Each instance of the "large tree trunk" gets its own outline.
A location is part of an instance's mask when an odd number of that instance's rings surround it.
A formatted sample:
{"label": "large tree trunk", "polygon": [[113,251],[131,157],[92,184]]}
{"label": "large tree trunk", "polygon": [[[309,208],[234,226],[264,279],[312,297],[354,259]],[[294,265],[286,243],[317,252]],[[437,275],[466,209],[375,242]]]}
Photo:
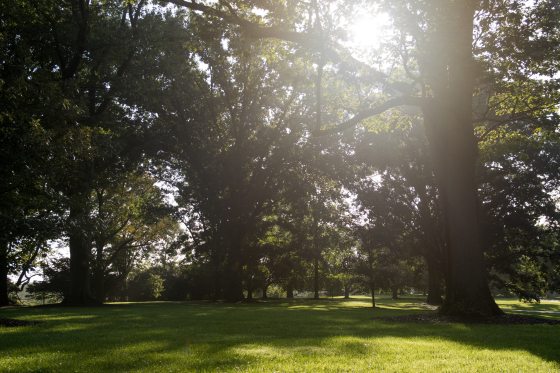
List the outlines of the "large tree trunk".
{"label": "large tree trunk", "polygon": [[228,249],[226,256],[223,281],[222,287],[223,289],[223,297],[226,302],[239,302],[244,300],[243,287],[242,260],[241,256],[242,252],[244,232],[239,225],[235,224],[230,227],[228,238],[225,244]]}
{"label": "large tree trunk", "polygon": [[447,248],[447,273],[446,296],[441,312],[445,314],[468,316],[488,316],[502,313],[492,298],[487,282],[479,233],[477,184],[475,170],[477,162],[477,145],[474,134],[472,119],[472,99],[474,87],[474,66],[472,54],[472,41],[475,0],[465,0],[445,3],[443,13],[437,15],[442,24],[438,26],[438,37],[433,40],[435,54],[427,58],[434,97],[432,103],[424,108],[426,132],[429,140],[446,224]]}
{"label": "large tree trunk", "polygon": [[105,302],[105,271],[103,263],[103,254],[104,244],[100,242],[96,242],[96,252],[95,267],[93,279],[94,283],[94,294],[96,299],[101,303]]}
{"label": "large tree trunk", "polygon": [[373,282],[374,281],[370,281],[370,288],[371,294],[372,308],[376,308],[375,295],[375,286]]}
{"label": "large tree trunk", "polygon": [[438,306],[442,305],[443,301],[442,296],[442,281],[441,270],[435,261],[435,259],[426,257],[426,259],[428,270],[428,293],[426,303],[430,305],[434,305]]}
{"label": "large tree trunk", "polygon": [[253,281],[250,277],[247,284],[247,295],[246,300],[251,301],[253,300]]}
{"label": "large tree trunk", "polygon": [[227,272],[226,281],[223,287],[224,291],[224,300],[227,302],[238,302],[244,300],[242,281],[241,270],[241,266],[238,260],[234,260],[229,262],[228,267],[226,270]]}
{"label": "large tree trunk", "polygon": [[318,258],[314,258],[313,264],[314,268],[314,299],[319,299],[319,262]]}
{"label": "large tree trunk", "polygon": [[286,287],[286,295],[288,299],[293,299],[294,297],[294,290],[293,286],[291,282],[289,282]]}
{"label": "large tree trunk", "polygon": [[89,259],[91,246],[82,232],[71,232],[69,239],[70,255],[70,278],[71,282],[70,293],[64,301],[65,304],[70,305],[87,305],[98,304],[99,302],[93,298],[90,289],[90,270]]}
{"label": "large tree trunk", "polygon": [[101,304],[91,295],[90,284],[90,268],[91,242],[86,231],[85,206],[86,198],[75,198],[70,207],[69,225],[70,270],[70,282],[71,280],[70,293],[65,298],[63,303],[67,305],[78,305],[82,306],[89,305],[96,305]]}
{"label": "large tree trunk", "polygon": [[399,299],[398,294],[398,287],[394,287],[394,285],[391,289],[392,293],[392,298],[393,300],[397,300]]}
{"label": "large tree trunk", "polygon": [[262,299],[264,299],[264,300],[268,299],[267,292],[269,285],[269,283],[267,282],[265,282],[262,289]]}
{"label": "large tree trunk", "polygon": [[[208,287],[210,300],[215,301],[221,299],[222,294],[223,270],[222,272],[223,264],[223,259],[219,257],[217,252],[214,248],[210,253],[212,273],[211,282]],[[213,243],[215,246],[216,244],[214,241]]]}
{"label": "large tree trunk", "polygon": [[350,297],[350,286],[346,284],[345,286],[344,284],[344,299],[349,299]]}
{"label": "large tree trunk", "polygon": [[0,307],[9,305],[8,288],[8,256],[7,258],[8,250],[8,245],[4,242],[0,242]]}

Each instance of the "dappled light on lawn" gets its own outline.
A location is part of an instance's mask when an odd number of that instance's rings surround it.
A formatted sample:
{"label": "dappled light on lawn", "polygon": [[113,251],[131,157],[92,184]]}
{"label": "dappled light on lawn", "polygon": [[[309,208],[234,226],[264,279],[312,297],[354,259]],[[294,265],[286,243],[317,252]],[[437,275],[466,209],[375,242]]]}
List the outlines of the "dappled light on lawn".
{"label": "dappled light on lawn", "polygon": [[[285,302],[281,300],[231,306],[211,303],[133,303],[97,308],[49,308],[7,309],[0,311],[0,317],[14,317],[42,322],[32,327],[0,328],[0,370],[27,371],[29,367],[41,371],[86,371],[115,370],[146,372],[159,371],[348,371],[402,371],[406,372],[443,371],[555,371],[560,369],[560,355],[559,326],[529,325],[424,324],[385,322],[377,318],[429,311],[420,300],[413,298],[394,300],[382,296],[378,299],[379,309],[371,310],[368,297],[354,297],[350,299],[300,300]],[[519,302],[508,300],[501,304],[523,306]]]}

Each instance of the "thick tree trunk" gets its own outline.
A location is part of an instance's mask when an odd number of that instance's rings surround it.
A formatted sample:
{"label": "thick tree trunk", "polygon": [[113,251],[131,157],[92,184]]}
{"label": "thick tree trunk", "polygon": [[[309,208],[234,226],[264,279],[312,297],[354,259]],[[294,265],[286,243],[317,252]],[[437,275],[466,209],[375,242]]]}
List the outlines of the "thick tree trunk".
{"label": "thick tree trunk", "polygon": [[253,300],[253,282],[252,278],[250,278],[248,279],[247,288],[247,295],[246,300],[251,301]]}
{"label": "thick tree trunk", "polygon": [[98,302],[102,303],[105,302],[106,295],[105,294],[105,288],[104,283],[105,281],[104,276],[104,272],[102,269],[96,268],[94,275],[94,292],[95,298]]}
{"label": "thick tree trunk", "polygon": [[[446,297],[440,312],[446,314],[472,316],[486,316],[500,314],[501,312],[490,294],[486,276],[481,245],[479,238],[478,201],[476,188],[475,167],[474,137],[470,121],[461,123],[454,115],[443,116],[439,113],[439,119],[442,126],[446,126],[450,129],[444,132],[448,145],[443,149],[436,147],[434,152],[439,166],[435,171],[438,178],[446,225],[447,244],[446,271]],[[468,123],[470,132],[464,130]]]}
{"label": "thick tree trunk", "polygon": [[226,282],[224,285],[224,300],[227,302],[238,302],[244,300],[242,281],[241,270],[241,266],[238,260],[229,263],[227,271]]}
{"label": "thick tree trunk", "polygon": [[391,288],[392,294],[392,299],[395,300],[399,299],[398,294],[398,287],[393,287]]}
{"label": "thick tree trunk", "polygon": [[69,305],[95,305],[100,303],[92,295],[90,289],[90,268],[89,261],[91,246],[82,232],[75,231],[70,234],[69,240],[70,254],[70,278],[71,282],[70,293],[65,299],[63,303]]}
{"label": "thick tree trunk", "polygon": [[228,238],[224,244],[228,249],[225,259],[225,266],[222,286],[223,292],[223,297],[226,302],[239,302],[244,300],[243,286],[242,252],[244,237],[244,231],[241,224],[232,224],[229,228]]}
{"label": "thick tree trunk", "polygon": [[428,269],[428,293],[426,303],[432,305],[440,306],[443,302],[442,295],[442,280],[441,271],[434,258],[426,258],[427,265]]}
{"label": "thick tree trunk", "polygon": [[319,299],[319,262],[318,258],[314,258],[314,263],[313,261],[314,269],[314,299]]}
{"label": "thick tree trunk", "polygon": [[91,295],[90,284],[90,258],[92,246],[86,230],[87,223],[85,206],[87,202],[87,198],[83,195],[79,195],[71,201],[69,220],[69,229],[68,233],[69,237],[70,261],[70,293],[64,299],[63,304],[81,306],[101,304]]}
{"label": "thick tree trunk", "polygon": [[8,250],[8,245],[4,242],[0,242],[0,307],[9,305],[8,288],[8,256],[7,258]]}
{"label": "thick tree trunk", "polygon": [[216,301],[221,299],[222,291],[222,282],[223,282],[222,278],[223,274],[222,270],[222,259],[218,258],[216,252],[212,250],[211,255],[211,260],[212,272],[211,283],[208,288],[210,293],[209,296],[211,301]]}
{"label": "thick tree trunk", "polygon": [[371,299],[372,303],[372,308],[376,308],[375,295],[375,287],[373,282],[370,282]]}
{"label": "thick tree trunk", "polygon": [[290,281],[290,283],[287,284],[286,289],[286,297],[289,299],[293,299],[294,297],[294,290],[293,286]]}
{"label": "thick tree trunk", "polygon": [[344,288],[344,297],[345,299],[349,299],[350,297],[350,287],[349,285],[345,285]]}
{"label": "thick tree trunk", "polygon": [[241,230],[235,230],[230,234],[229,247],[229,252],[227,253],[224,271],[226,275],[223,279],[224,283],[222,284],[223,292],[223,297],[226,302],[238,302],[244,300],[243,289],[243,281],[241,257],[242,239],[243,235]]}
{"label": "thick tree trunk", "polygon": [[102,304],[105,300],[105,287],[104,285],[105,281],[103,261],[103,252],[104,244],[100,242],[96,242],[96,254],[94,276],[93,275],[94,285],[94,294],[96,299]]}
{"label": "thick tree trunk", "polygon": [[267,292],[269,285],[268,283],[265,283],[262,289],[262,299],[266,300],[267,298],[268,300]]}
{"label": "thick tree trunk", "polygon": [[472,98],[474,87],[474,67],[472,53],[472,37],[475,0],[446,3],[445,10],[449,12],[445,17],[438,15],[441,22],[439,34],[433,43],[441,43],[433,48],[440,53],[427,58],[430,62],[432,87],[434,94],[433,101],[430,106],[424,108],[426,130],[432,153],[446,225],[447,247],[447,273],[446,296],[441,312],[445,314],[468,316],[488,316],[502,313],[490,294],[485,271],[479,231],[477,184],[475,171],[477,160],[477,145],[474,134],[472,119]]}
{"label": "thick tree trunk", "polygon": [[90,270],[89,259],[91,247],[86,238],[81,232],[71,232],[69,239],[70,255],[70,278],[71,282],[70,293],[64,301],[64,304],[71,305],[89,305],[100,304],[97,300],[93,298],[90,289]]}

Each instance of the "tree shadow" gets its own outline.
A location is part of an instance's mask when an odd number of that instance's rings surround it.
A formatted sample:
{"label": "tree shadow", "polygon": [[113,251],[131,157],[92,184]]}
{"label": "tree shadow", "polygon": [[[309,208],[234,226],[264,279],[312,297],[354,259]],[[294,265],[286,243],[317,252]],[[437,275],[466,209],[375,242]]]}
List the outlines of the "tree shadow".
{"label": "tree shadow", "polygon": [[[363,342],[373,338],[380,341],[386,337],[442,339],[480,349],[497,350],[524,350],[547,361],[560,363],[560,326],[540,325],[496,325],[452,324],[438,325],[399,323],[379,321],[377,317],[402,315],[423,310],[419,304],[405,304],[397,310],[395,303],[389,302],[376,309],[360,305],[361,299],[349,304],[342,301],[263,302],[237,305],[186,302],[169,304],[154,303],[126,304],[89,308],[31,308],[2,310],[2,316],[46,321],[38,325],[9,331],[0,329],[0,356],[13,356],[11,369],[17,370],[30,362],[33,354],[40,357],[45,371],[55,364],[62,370],[73,366],[65,361],[79,358],[84,370],[138,370],[154,364],[160,367],[180,363],[184,370],[207,371],[243,369],[263,358],[273,359],[278,353],[304,355],[340,354],[358,357],[369,352]],[[119,359],[110,358],[119,350]]]}

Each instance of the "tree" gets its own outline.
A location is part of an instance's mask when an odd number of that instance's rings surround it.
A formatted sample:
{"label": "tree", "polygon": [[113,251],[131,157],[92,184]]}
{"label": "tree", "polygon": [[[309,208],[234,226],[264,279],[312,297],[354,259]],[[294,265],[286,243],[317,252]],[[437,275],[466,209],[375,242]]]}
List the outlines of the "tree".
{"label": "tree", "polygon": [[[110,274],[114,273],[120,281],[125,280],[134,264],[132,258],[145,256],[147,251],[164,242],[172,242],[178,230],[177,223],[170,218],[172,211],[170,207],[164,203],[162,192],[155,184],[155,180],[146,173],[135,172],[104,180],[103,184],[98,183],[92,196],[95,204],[92,210],[91,222],[93,226],[92,235],[94,250],[92,278],[94,287],[94,295],[98,301],[104,302],[107,290],[105,285]],[[119,261],[125,258],[126,266],[120,265]]]}
{"label": "tree", "polygon": [[[214,297],[234,301],[243,299],[243,268],[254,268],[258,257],[253,252],[258,246],[257,230],[260,221],[271,213],[300,168],[298,143],[306,134],[306,128],[300,121],[307,118],[306,105],[298,96],[306,81],[298,81],[294,70],[299,69],[299,60],[290,61],[287,57],[290,52],[289,47],[273,42],[262,42],[247,46],[234,29],[215,30],[207,23],[211,21],[193,14],[191,27],[197,27],[202,37],[198,41],[201,61],[207,65],[206,82],[202,83],[204,103],[198,122],[185,121],[181,105],[170,105],[168,110],[180,114],[171,119],[181,129],[179,146],[176,151],[177,171],[185,178],[177,184],[179,191],[177,200],[181,208],[188,216],[185,222],[190,230],[196,255],[204,257],[214,275]],[[293,169],[284,166],[292,163]]]}
{"label": "tree", "polygon": [[390,227],[392,219],[398,219],[398,227],[385,230],[384,236],[393,236],[392,240],[400,240],[400,246],[408,246],[408,250],[402,247],[404,255],[400,258],[422,256],[426,265],[428,278],[428,292],[427,303],[437,305],[442,304],[445,238],[443,234],[442,216],[438,201],[438,190],[435,183],[428,147],[421,123],[416,118],[402,115],[392,115],[390,126],[386,124],[384,118],[368,123],[366,131],[358,135],[355,147],[355,159],[357,179],[351,189],[357,194],[359,203],[369,215],[371,222],[376,222],[382,227],[386,222]]}
{"label": "tree", "polygon": [[[24,112],[29,118],[19,123],[33,123],[39,136],[19,138],[29,147],[43,136],[47,145],[44,151],[29,168],[35,173],[30,179],[40,183],[40,175],[48,174],[48,189],[56,196],[58,208],[69,213],[64,215],[63,233],[68,238],[71,260],[72,290],[64,301],[69,304],[97,303],[90,291],[90,264],[92,245],[92,236],[90,220],[92,205],[90,198],[98,183],[116,174],[130,172],[140,164],[146,166],[146,156],[151,154],[152,138],[147,134],[153,127],[155,95],[146,100],[145,93],[162,84],[161,74],[166,72],[163,66],[153,69],[162,54],[176,55],[184,51],[182,42],[166,39],[165,34],[170,31],[185,34],[181,16],[161,13],[158,8],[144,9],[146,1],[130,2],[92,2],[88,0],[78,0],[66,2],[45,1],[34,5],[12,0],[2,8],[6,14],[7,36],[3,49],[13,71],[19,69],[23,74],[12,74],[15,79],[7,85],[27,94],[10,96],[8,112]],[[20,146],[14,154],[16,159],[30,159],[30,155],[23,155],[24,149]],[[21,207],[26,201],[18,201]]]}
{"label": "tree", "polygon": [[[479,241],[475,168],[476,164],[476,145],[472,123],[472,102],[475,80],[472,50],[473,26],[476,4],[475,0],[459,1],[412,4],[422,6],[428,25],[426,35],[419,59],[420,68],[430,89],[431,95],[418,100],[413,97],[397,100],[357,115],[345,124],[354,124],[365,118],[382,112],[394,106],[414,102],[422,104],[427,135],[433,156],[435,173],[438,181],[446,224],[448,259],[446,303],[441,311],[451,314],[471,314],[488,315],[500,313],[491,295],[487,284],[481,247]],[[269,30],[273,37],[295,40],[298,33],[294,32],[283,33],[275,27],[262,28],[215,9],[184,1],[176,1],[177,4],[204,11],[235,23],[246,29]]]}
{"label": "tree", "polygon": [[536,300],[555,287],[551,270],[556,250],[556,233],[559,215],[555,195],[560,179],[558,173],[558,144],[557,123],[537,119],[531,120],[526,118],[496,130],[481,141],[481,163],[480,167],[482,208],[484,225],[483,234],[493,285],[499,289],[516,294],[525,299]]}
{"label": "tree", "polygon": [[[36,12],[32,5],[16,1],[6,1],[1,4],[0,16],[3,20],[0,32],[0,58],[3,62],[0,68],[0,156],[2,160],[0,167],[0,224],[2,228],[0,235],[0,306],[8,305],[8,275],[19,273],[24,275],[32,264],[34,259],[42,250],[46,241],[55,237],[60,227],[57,217],[61,209],[56,205],[60,202],[50,183],[52,176],[44,166],[44,162],[51,159],[50,142],[50,135],[42,122],[43,96],[57,94],[48,84],[34,84],[42,79],[40,68],[46,63],[40,50],[33,47],[42,42],[41,32],[37,30]],[[19,275],[18,286],[23,277]]]}

